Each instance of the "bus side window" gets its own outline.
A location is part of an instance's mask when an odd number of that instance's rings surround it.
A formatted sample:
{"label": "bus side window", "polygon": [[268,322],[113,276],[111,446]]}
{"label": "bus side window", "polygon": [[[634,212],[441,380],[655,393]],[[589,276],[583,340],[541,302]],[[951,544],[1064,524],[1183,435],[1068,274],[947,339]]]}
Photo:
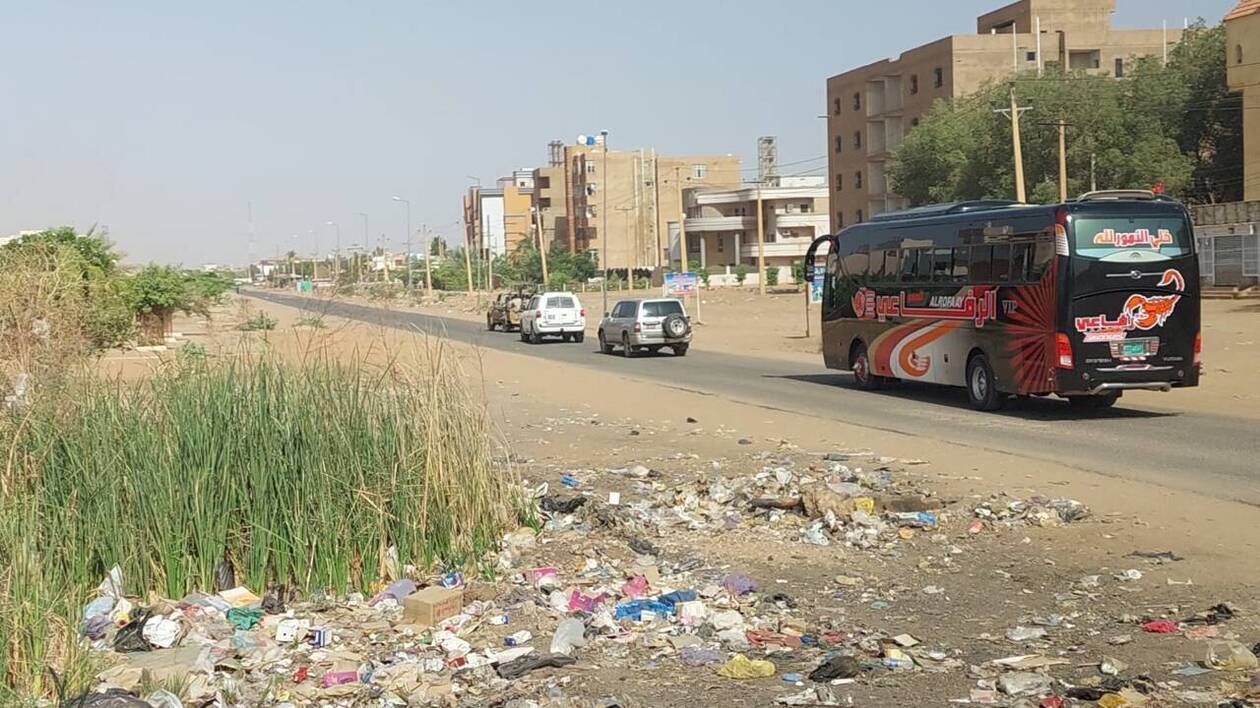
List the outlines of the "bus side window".
{"label": "bus side window", "polygon": [[1010,278],[1012,282],[1027,282],[1029,268],[1031,261],[1033,244],[1029,242],[1017,242],[1010,245],[1012,251],[1010,273]]}
{"label": "bus side window", "polygon": [[989,245],[978,245],[972,247],[971,252],[969,279],[973,282],[986,282],[993,279],[994,265],[992,254],[993,247]]}
{"label": "bus side window", "polygon": [[884,250],[876,250],[871,253],[870,260],[870,269],[869,273],[871,282],[880,282],[886,279],[887,274],[885,267],[887,259]]}
{"label": "bus side window", "polygon": [[843,275],[847,277],[865,279],[869,269],[870,259],[869,254],[865,252],[855,252],[844,257],[842,264]]}
{"label": "bus side window", "polygon": [[964,246],[954,248],[952,254],[952,281],[961,283],[966,282],[970,279],[970,255],[973,248]]}
{"label": "bus side window", "polygon": [[992,246],[991,261],[991,271],[986,280],[995,280],[998,282],[1009,282],[1011,279],[1011,254],[1012,246],[1008,243]]}
{"label": "bus side window", "polygon": [[918,256],[918,249],[901,249],[900,281],[904,283],[914,281]]}
{"label": "bus side window", "polygon": [[950,282],[953,280],[952,271],[952,249],[948,248],[937,248],[931,250],[932,257],[931,264],[931,268],[932,280],[940,282]]}
{"label": "bus side window", "polygon": [[1028,278],[1030,282],[1039,282],[1048,269],[1054,257],[1055,251],[1054,243],[1052,238],[1038,238],[1033,247],[1033,254],[1029,269],[1029,274]]}
{"label": "bus side window", "polygon": [[917,265],[914,279],[919,282],[929,282],[932,280],[933,266],[933,260],[932,249],[923,248],[921,249],[916,249],[918,253]]}

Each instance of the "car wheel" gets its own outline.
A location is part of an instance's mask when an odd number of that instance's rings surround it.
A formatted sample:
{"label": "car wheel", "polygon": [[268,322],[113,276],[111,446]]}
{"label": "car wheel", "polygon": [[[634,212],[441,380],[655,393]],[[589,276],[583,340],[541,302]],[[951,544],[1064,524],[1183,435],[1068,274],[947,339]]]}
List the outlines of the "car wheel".
{"label": "car wheel", "polygon": [[528,337],[524,325],[519,326],[519,337],[521,342],[529,342]]}
{"label": "car wheel", "polygon": [[634,352],[630,344],[628,334],[623,333],[622,340],[622,353],[624,357],[629,358],[634,357]]}
{"label": "car wheel", "polygon": [[561,341],[567,344],[570,340],[570,334],[561,332]]}
{"label": "car wheel", "polygon": [[878,390],[884,386],[884,378],[877,376],[873,373],[868,350],[864,343],[860,342],[851,362],[851,367],[857,387],[863,390]]}
{"label": "car wheel", "polygon": [[584,332],[579,332],[573,335],[573,341],[579,344],[584,342],[585,334]]}
{"label": "car wheel", "polygon": [[1121,392],[1114,392],[1109,394],[1092,396],[1075,396],[1069,397],[1069,402],[1074,409],[1083,410],[1103,410],[1113,407],[1121,397]]}
{"label": "car wheel", "polygon": [[614,350],[614,346],[606,341],[604,333],[601,329],[597,335],[601,352],[607,355],[611,355]]}
{"label": "car wheel", "polygon": [[976,410],[985,411],[992,411],[1000,409],[1005,401],[1005,397],[997,390],[997,382],[991,366],[985,354],[977,354],[969,360],[967,370],[967,383],[966,387],[971,404]]}
{"label": "car wheel", "polygon": [[686,356],[689,348],[689,344],[682,344],[678,345],[673,345],[673,351],[674,355],[681,357]]}

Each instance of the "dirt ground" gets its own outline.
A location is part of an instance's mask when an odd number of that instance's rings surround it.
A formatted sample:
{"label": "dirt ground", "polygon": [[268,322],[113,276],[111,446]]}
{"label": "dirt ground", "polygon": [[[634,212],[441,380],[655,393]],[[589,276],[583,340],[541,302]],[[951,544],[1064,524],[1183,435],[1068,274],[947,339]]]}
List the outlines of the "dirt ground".
{"label": "dirt ground", "polygon": [[[1175,676],[1173,668],[1204,660],[1212,634],[1251,646],[1260,640],[1260,609],[1255,582],[1260,565],[1260,511],[1250,506],[982,450],[765,409],[528,357],[451,344],[471,383],[481,391],[525,480],[560,490],[562,474],[577,478],[590,507],[606,509],[609,492],[619,492],[619,509],[646,509],[682,485],[744,479],[784,466],[801,476],[825,468],[824,453],[848,453],[847,466],[887,470],[896,483],[923,490],[945,502],[936,528],[919,529],[875,549],[804,544],[797,538],[805,521],[792,512],[775,522],[741,511],[724,528],[629,524],[610,529],[577,527],[548,531],[528,559],[578,578],[585,559],[621,567],[637,562],[626,542],[641,537],[661,548],[655,560],[663,574],[686,567],[688,578],[744,573],[761,583],[762,593],[741,611],[774,627],[816,635],[828,630],[852,636],[914,635],[940,671],[873,671],[833,689],[842,704],[936,706],[971,697],[983,703],[1000,672],[986,662],[1011,655],[1039,655],[1064,662],[1045,671],[1074,685],[1098,684],[1104,656],[1123,661],[1122,677],[1149,676],[1157,697],[1146,705],[1217,705],[1212,689],[1246,683],[1248,675],[1215,671],[1196,677]],[[684,666],[668,641],[668,626],[634,626],[629,636],[585,650],[574,667],[538,671],[519,682],[519,689],[599,701],[613,696],[621,706],[763,706],[802,690],[782,678],[786,672],[810,673],[823,654],[817,649],[748,649],[748,656],[773,660],[775,676],[743,682],[718,676],[712,666]],[[211,354],[270,348],[289,356],[415,353],[421,336],[326,318],[322,329],[301,326],[295,309],[255,301],[244,307],[273,313],[279,323],[273,332],[236,333],[242,305],[225,307],[211,323],[181,322],[176,327]],[[1260,416],[1254,365],[1249,365],[1260,308],[1249,303],[1205,302],[1205,357],[1210,374],[1201,390],[1168,394],[1168,404]],[[801,296],[760,299],[751,293],[721,292],[706,297],[698,348],[816,359],[803,335]],[[985,522],[973,529],[976,506],[1036,496],[1076,498],[1093,512],[1075,523],[1053,527]],[[1166,635],[1143,632],[1139,620],[1189,617],[1222,602],[1238,614],[1212,629]],[[103,361],[107,372],[139,375],[171,353],[133,353]],[[428,309],[455,317],[481,318],[480,312],[450,300]],[[1046,638],[1015,642],[1005,635],[1016,626],[1045,628]],[[642,481],[614,471],[639,463],[659,472],[660,477]],[[545,638],[555,628],[553,619],[528,629]],[[780,592],[795,609],[764,599]],[[1137,569],[1142,578],[1125,582],[1115,576]],[[799,349],[783,352],[783,341],[794,341]],[[1160,560],[1140,555],[1171,551]],[[1004,705],[1016,704],[1005,695],[993,699]],[[733,326],[753,318],[759,327]]]}

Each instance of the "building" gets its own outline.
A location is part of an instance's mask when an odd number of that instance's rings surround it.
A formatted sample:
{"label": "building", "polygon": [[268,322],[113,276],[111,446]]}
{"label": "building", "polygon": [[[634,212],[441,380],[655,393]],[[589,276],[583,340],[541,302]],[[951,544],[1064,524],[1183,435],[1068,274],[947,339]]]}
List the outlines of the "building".
{"label": "building", "polygon": [[[736,267],[741,263],[748,269],[747,284],[757,284],[759,241],[757,225],[758,203],[760,198],[767,270],[777,267],[780,283],[790,279],[792,265],[802,259],[813,240],[828,233],[830,212],[826,177],[778,177],[769,185],[746,185],[731,189],[694,188],[686,190],[687,216],[684,223],[690,261],[698,261],[710,274],[710,283],[716,285],[736,284]],[[672,259],[677,259],[678,247],[671,251]]]}
{"label": "building", "polygon": [[1230,89],[1241,93],[1243,100],[1243,144],[1244,200],[1251,201],[1260,200],[1260,0],[1243,0],[1225,17],[1227,80]]}
{"label": "building", "polygon": [[[622,151],[586,146],[565,146],[564,153],[570,217],[568,221],[570,249],[593,252],[601,268],[618,270],[631,269],[655,271],[669,264],[671,250],[675,250],[683,212],[683,190],[688,187],[735,188],[741,183],[740,159],[735,156],[661,156],[653,150]],[[605,227],[609,238],[601,236]]]}
{"label": "building", "polygon": [[1260,284],[1260,200],[1219,204],[1190,206],[1190,210],[1195,227],[1196,246],[1199,256],[1200,275],[1204,286],[1231,287],[1246,287]]}
{"label": "building", "polygon": [[466,242],[469,248],[483,257],[506,254],[506,232],[504,218],[504,191],[499,188],[485,188],[478,185],[470,187],[464,198],[464,220],[466,232]]}
{"label": "building", "polygon": [[1019,0],[977,18],[977,34],[950,36],[827,79],[828,146],[833,232],[875,214],[908,206],[907,201],[892,192],[884,167],[905,136],[937,100],[950,100],[976,91],[987,82],[1021,71],[1085,70],[1121,78],[1136,57],[1161,54],[1180,37],[1180,30],[1117,30],[1110,28],[1116,0]]}
{"label": "building", "polygon": [[558,238],[568,247],[569,222],[568,213],[568,194],[564,156],[564,146],[562,142],[554,141],[549,144],[549,157],[547,166],[534,169],[532,173],[534,187],[532,205],[536,209],[535,228],[541,227],[543,233],[542,240],[548,249]]}

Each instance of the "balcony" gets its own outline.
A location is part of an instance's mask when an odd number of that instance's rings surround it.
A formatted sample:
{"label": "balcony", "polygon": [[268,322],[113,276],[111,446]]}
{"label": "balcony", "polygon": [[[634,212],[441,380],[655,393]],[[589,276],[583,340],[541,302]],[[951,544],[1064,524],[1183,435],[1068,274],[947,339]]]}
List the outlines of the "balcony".
{"label": "balcony", "polygon": [[741,216],[709,217],[690,217],[685,220],[685,227],[688,232],[710,232],[743,231],[756,228],[756,218],[752,215],[743,215]]}
{"label": "balcony", "polygon": [[821,229],[824,233],[829,227],[829,214],[815,212],[801,213],[779,214],[774,216],[773,223],[779,227],[786,228],[810,228]]}

